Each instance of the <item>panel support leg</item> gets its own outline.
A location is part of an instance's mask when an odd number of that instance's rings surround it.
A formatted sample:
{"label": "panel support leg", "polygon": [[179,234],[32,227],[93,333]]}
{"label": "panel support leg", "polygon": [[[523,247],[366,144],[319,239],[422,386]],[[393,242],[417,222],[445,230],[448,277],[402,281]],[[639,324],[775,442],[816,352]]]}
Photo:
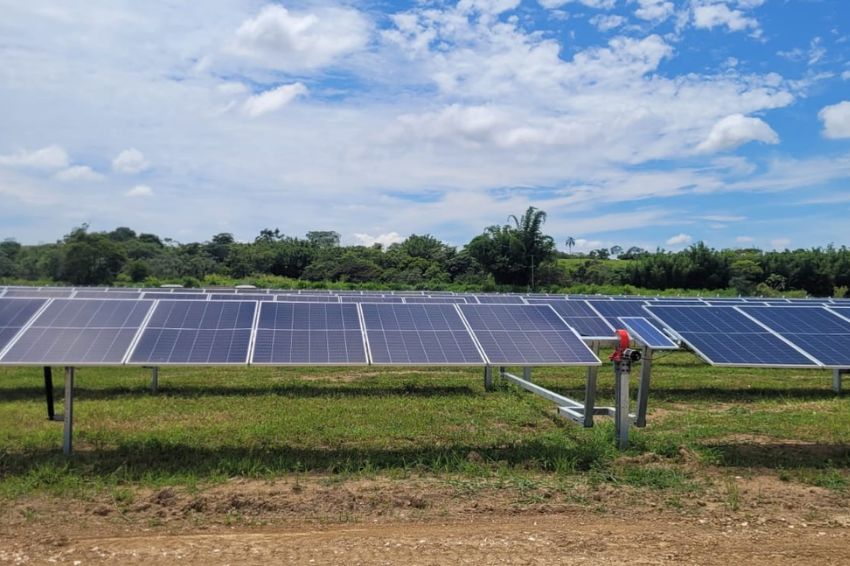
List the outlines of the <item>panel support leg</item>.
{"label": "panel support leg", "polygon": [[484,368],[484,387],[486,391],[494,391],[493,382],[493,374],[491,365]]}
{"label": "panel support leg", "polygon": [[63,444],[63,453],[69,457],[72,453],[73,412],[73,395],[75,371],[73,367],[65,367],[65,374],[64,421]]}
{"label": "panel support leg", "polygon": [[[592,428],[594,423],[594,413],[596,401],[598,366],[590,366],[587,370],[585,398],[584,401],[584,417],[583,426],[586,428]],[[599,350],[599,341],[593,341],[590,346],[594,354],[598,356]]]}
{"label": "panel support leg", "polygon": [[150,389],[151,393],[157,393],[158,389],[158,373],[159,367],[151,367],[151,378]]}
{"label": "panel support leg", "polygon": [[54,420],[55,415],[54,396],[54,388],[52,374],[52,367],[48,366],[43,367],[44,375],[44,384],[47,407],[48,420]]}
{"label": "panel support leg", "polygon": [[843,375],[841,369],[833,369],[833,390],[837,393],[842,393],[842,379]]}
{"label": "panel support leg", "polygon": [[625,450],[628,446],[628,439],[630,422],[629,407],[629,384],[630,374],[628,366],[615,362],[615,431],[618,449]]}
{"label": "panel support leg", "polygon": [[531,377],[532,372],[532,368],[527,366],[523,368],[523,379],[527,381],[531,382],[532,378]]}
{"label": "panel support leg", "polygon": [[646,422],[647,410],[651,377],[652,351],[649,347],[644,347],[642,352],[640,380],[639,384],[637,406],[637,413],[635,423],[635,427],[646,427]]}

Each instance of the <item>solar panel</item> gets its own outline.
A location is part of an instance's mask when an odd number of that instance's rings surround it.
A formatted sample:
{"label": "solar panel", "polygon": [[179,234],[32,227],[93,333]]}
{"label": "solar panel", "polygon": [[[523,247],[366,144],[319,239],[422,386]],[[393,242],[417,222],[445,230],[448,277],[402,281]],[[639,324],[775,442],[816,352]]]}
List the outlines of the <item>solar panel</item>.
{"label": "solar panel", "polygon": [[336,303],[340,302],[339,296],[331,295],[274,295],[276,301],[283,302],[304,302],[327,303]]}
{"label": "solar panel", "polygon": [[274,296],[266,294],[221,294],[215,293],[210,295],[210,300],[214,300],[257,301],[274,301]]}
{"label": "solar panel", "polygon": [[654,350],[677,350],[679,346],[660,330],[644,317],[620,317],[621,322],[632,338],[641,344]]}
{"label": "solar panel", "polygon": [[823,307],[815,306],[808,307],[784,305],[785,306],[744,306],[738,307],[741,311],[768,327],[812,356],[825,366],[829,367],[846,368],[850,367],[850,322]]}
{"label": "solar panel", "polygon": [[346,303],[403,303],[403,298],[400,296],[388,296],[366,295],[355,296],[341,295],[340,298],[341,302]]}
{"label": "solar panel", "polygon": [[421,296],[419,297],[405,297],[403,302],[410,304],[428,304],[432,303],[437,304],[463,304],[467,303],[467,298],[455,296]]}
{"label": "solar panel", "polygon": [[712,365],[773,367],[817,367],[818,364],[773,333],[758,324],[731,306],[667,306],[654,305],[646,307],[648,311],[677,335],[700,356]]}
{"label": "solar panel", "polygon": [[40,308],[46,303],[47,299],[39,298],[2,298],[0,301],[0,353],[5,348]]}
{"label": "solar panel", "polygon": [[458,305],[490,363],[494,365],[599,365],[599,360],[583,342],[576,332],[567,325],[549,305]]}
{"label": "solar panel", "polygon": [[615,333],[614,328],[584,301],[555,299],[530,299],[526,300],[531,304],[548,304],[573,328],[582,336],[586,338],[611,339]]}
{"label": "solar panel", "polygon": [[372,364],[409,365],[484,365],[484,360],[455,306],[450,304],[379,304],[365,303],[361,305]]}
{"label": "solar panel", "polygon": [[74,290],[72,288],[54,289],[48,289],[26,288],[19,287],[15,288],[8,288],[3,298],[19,297],[24,298],[66,298],[71,296]]}
{"label": "solar panel", "polygon": [[88,298],[95,299],[141,299],[141,293],[137,292],[112,292],[81,290],[77,290],[75,293],[73,298],[78,299],[84,299]]}
{"label": "solar panel", "polygon": [[522,297],[514,295],[475,295],[480,304],[525,304]]}
{"label": "solar panel", "polygon": [[268,294],[268,290],[260,288],[253,289],[243,288],[238,289],[234,289],[235,294]]}
{"label": "solar panel", "polygon": [[202,301],[207,300],[208,296],[207,294],[194,292],[195,293],[181,292],[177,293],[161,292],[146,292],[142,295],[144,299],[169,300],[181,300]]}
{"label": "solar panel", "polygon": [[136,345],[128,359],[128,364],[157,365],[176,365],[185,364],[200,365],[247,364],[254,317],[257,303],[252,301],[205,301],[161,300],[157,304]]}
{"label": "solar panel", "polygon": [[260,313],[251,360],[251,364],[282,365],[340,365],[367,364],[367,359],[363,334],[356,304],[297,302],[265,302],[260,304]]}
{"label": "solar panel", "polygon": [[586,302],[594,308],[612,327],[617,328],[620,326],[619,317],[641,317],[646,315],[646,311],[642,308],[648,301],[628,299],[630,300],[589,300]]}
{"label": "solar panel", "polygon": [[116,365],[122,363],[154,301],[134,300],[85,299],[54,299],[8,349],[0,361],[5,364],[30,365]]}

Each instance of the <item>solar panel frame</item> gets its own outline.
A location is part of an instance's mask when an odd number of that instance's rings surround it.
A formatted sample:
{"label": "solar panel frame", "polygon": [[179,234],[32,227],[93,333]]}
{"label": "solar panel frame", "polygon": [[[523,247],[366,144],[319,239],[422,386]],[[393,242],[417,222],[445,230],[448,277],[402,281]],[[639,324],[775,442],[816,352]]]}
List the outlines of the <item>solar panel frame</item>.
{"label": "solar panel frame", "polygon": [[274,297],[275,302],[294,302],[305,303],[309,302],[318,303],[326,303],[335,304],[341,302],[339,296],[333,295],[286,295],[276,294]]}
{"label": "solar panel frame", "polygon": [[[510,366],[514,365],[539,367],[548,366],[555,366],[564,367],[575,366],[584,367],[601,365],[601,361],[585,343],[580,335],[549,305],[486,304],[482,305],[469,304],[465,305],[454,305],[460,312],[477,342],[485,359],[490,366]],[[589,355],[587,361],[567,361],[563,359],[547,361],[539,359],[533,360],[524,360],[496,359],[488,353],[488,347],[482,340],[486,333],[495,340],[495,332],[509,333],[514,334],[518,333],[526,337],[533,335],[536,339],[544,339],[546,334],[556,334],[562,343],[558,346],[567,345],[573,351],[568,337],[575,338],[575,351],[584,355]],[[470,314],[475,313],[480,310],[485,312],[489,310],[504,309],[506,313],[514,309],[526,309],[526,315],[534,311],[543,316],[547,316],[550,323],[550,329],[524,329],[520,328],[507,330],[484,328],[478,329],[470,318]],[[509,322],[516,322],[518,327],[520,323],[515,317]],[[555,344],[546,342],[554,351]]]}
{"label": "solar panel frame", "polygon": [[[488,365],[482,348],[455,304],[440,303],[434,304],[413,303],[409,304],[363,303],[358,305],[370,364],[378,366],[441,367],[479,367]],[[388,358],[392,356],[387,335],[398,334],[402,341],[414,333],[421,341],[423,336],[431,336],[438,341],[442,353],[446,354],[442,338],[448,338],[447,334],[451,334],[456,346],[461,351],[469,345],[461,346],[457,339],[465,337],[469,339],[469,344],[474,348],[478,358],[474,360],[464,361],[446,361],[442,360],[410,361],[376,359],[375,351],[382,335]],[[366,311],[385,311],[390,310],[395,313],[401,311],[415,312],[414,309],[427,309],[433,312],[440,311],[448,324],[451,322],[447,319],[453,315],[462,328],[434,330],[408,329],[370,329],[369,322],[373,314]],[[423,353],[427,354],[424,344]],[[377,346],[373,348],[373,340]],[[380,317],[381,313],[375,312]]]}
{"label": "solar panel frame", "polygon": [[[48,301],[18,334],[13,342],[9,344],[0,357],[0,365],[22,366],[42,366],[59,365],[73,367],[111,367],[123,365],[153,308],[155,301],[134,299],[115,300],[107,299],[89,299],[55,298]],[[27,354],[47,336],[54,337],[47,350],[53,349],[56,344],[67,343],[69,333],[73,339],[72,348],[80,338],[93,332],[98,336],[102,333],[114,337],[109,349],[117,346],[121,355],[112,359],[88,360],[81,357],[76,359],[71,357],[41,358],[9,359],[15,349],[30,340],[29,349],[21,355]],[[118,325],[102,320],[100,325],[75,325],[59,326],[41,318],[53,316],[53,322],[65,315],[65,310],[75,305],[82,310],[87,303],[102,303],[101,307],[90,316],[94,317],[101,316],[100,309],[104,307],[117,309],[123,303],[131,309],[122,323]],[[99,344],[93,340],[84,340],[89,346],[85,354],[90,352]],[[27,334],[31,331],[36,332],[41,329],[41,335],[30,338]],[[138,323],[128,324],[131,317],[138,318]],[[136,313],[137,307],[141,307],[142,312]],[[73,316],[83,316],[79,312]],[[123,345],[118,341],[126,341]]]}
{"label": "solar panel frame", "polygon": [[205,293],[189,292],[184,291],[172,293],[156,291],[151,292],[144,292],[142,298],[148,300],[175,300],[198,301],[202,301],[209,300],[209,295]]}
{"label": "solar panel frame", "polygon": [[442,295],[438,296],[426,296],[418,297],[412,296],[403,298],[405,304],[467,304],[467,301],[465,297]]}
{"label": "solar panel frame", "polygon": [[[585,340],[596,341],[609,341],[615,338],[615,330],[612,325],[585,301],[581,300],[566,300],[554,298],[547,299],[539,298],[527,298],[528,304],[546,304],[551,306],[568,325],[575,329],[578,334]],[[600,334],[593,332],[600,329],[607,330],[608,334]],[[573,310],[576,314],[568,314],[566,310]],[[588,333],[582,333],[583,328]]]}
{"label": "solar panel frame", "polygon": [[[646,307],[646,311],[669,331],[674,336],[685,344],[700,357],[712,366],[721,367],[746,367],[799,369],[808,368],[821,368],[820,364],[805,352],[783,338],[772,330],[747,317],[734,306],[675,306],[651,305]],[[676,329],[668,322],[662,318],[660,309],[664,310],[683,309],[698,309],[710,312],[714,311],[714,315],[724,312],[732,311],[742,316],[752,325],[756,325],[761,330],[750,332],[738,332],[738,341],[742,340],[744,335],[765,335],[776,340],[809,362],[805,363],[737,362],[717,361],[707,352],[706,348],[696,345],[690,337],[695,334],[727,335],[730,333],[729,329],[711,333],[704,331],[688,330],[688,331]],[[763,346],[768,339],[756,338],[750,338],[751,343],[758,341],[762,342],[758,346]],[[776,347],[776,341],[769,346]]]}
{"label": "solar panel frame", "polygon": [[[368,348],[361,314],[358,303],[324,302],[316,302],[306,301],[302,302],[268,301],[259,304],[254,325],[254,338],[250,351],[249,364],[261,366],[294,366],[298,367],[311,366],[335,367],[346,366],[364,366],[369,364]],[[291,348],[290,352],[290,361],[273,360],[265,361],[258,361],[257,354],[261,336],[268,330],[272,335],[272,346],[274,346],[276,332],[290,332],[294,335],[295,331],[311,333],[309,332],[323,333],[327,335],[331,332],[358,334],[355,341],[359,341],[362,347],[362,360],[351,361],[351,356],[347,360],[333,361],[321,361],[303,360],[291,361]],[[281,305],[292,305],[292,312],[293,324],[296,317],[295,310],[307,308],[309,317],[310,307],[339,308],[339,318],[343,323],[343,329],[322,329],[318,330],[289,328],[291,329],[266,328],[262,327],[262,309],[267,308],[275,308],[275,322],[277,321],[278,309]],[[352,311],[357,320],[356,329],[345,325],[346,316],[351,317]]]}
{"label": "solar panel frame", "polygon": [[[38,316],[51,300],[47,298],[18,298],[12,297],[6,298],[0,297],[0,314],[7,315],[8,311],[14,308],[19,309],[10,318],[9,323],[3,324],[0,320],[0,361],[7,350],[14,344],[19,336]],[[30,311],[28,315],[25,313],[28,309]],[[27,318],[21,320],[22,315]],[[18,317],[17,321],[13,320]]]}
{"label": "solar panel frame", "polygon": [[474,295],[478,303],[483,304],[509,304],[520,305],[527,304],[521,296],[513,295],[501,295],[492,294],[488,295]]}
{"label": "solar panel frame", "polygon": [[[646,317],[618,317],[631,337],[641,344],[653,350],[661,351],[668,350],[678,350],[679,346],[659,329],[653,325]],[[654,333],[660,335],[661,339],[649,337]],[[648,325],[652,328],[640,328],[644,324]]]}
{"label": "solar panel frame", "polygon": [[32,288],[18,287],[8,288],[3,298],[71,298],[74,293],[74,289],[69,287],[68,288],[54,289]]}
{"label": "solar panel frame", "polygon": [[[211,301],[207,300],[195,301],[177,300],[158,300],[155,305],[150,311],[137,337],[125,358],[125,364],[131,366],[183,367],[188,366],[198,367],[235,366],[247,365],[252,348],[259,309],[257,301],[246,300],[242,301]],[[224,333],[230,330],[234,333],[247,330],[249,334],[246,346],[246,353],[244,361],[182,361],[156,360],[149,357],[144,359],[134,360],[133,358],[139,350],[145,334],[149,330],[153,332],[159,331],[160,337],[167,331],[175,331],[179,332],[194,331],[199,335],[202,330]],[[170,304],[183,306],[198,303],[206,306],[219,304],[231,306],[238,303],[254,304],[254,310],[250,326],[230,329],[206,328],[201,328],[153,326],[152,322],[157,313],[157,308],[164,307]],[[179,334],[174,340],[175,346],[180,338]]]}

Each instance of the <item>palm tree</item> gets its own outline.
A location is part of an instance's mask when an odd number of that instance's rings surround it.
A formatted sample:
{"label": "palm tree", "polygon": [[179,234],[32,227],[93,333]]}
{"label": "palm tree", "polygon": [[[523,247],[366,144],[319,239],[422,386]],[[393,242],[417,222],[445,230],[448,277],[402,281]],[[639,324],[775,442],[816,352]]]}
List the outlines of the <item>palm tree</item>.
{"label": "palm tree", "polygon": [[547,216],[545,212],[532,206],[528,208],[520,219],[513,215],[508,216],[508,220],[513,219],[517,236],[525,257],[529,262],[531,288],[534,289],[534,279],[535,257],[538,264],[551,258],[555,248],[554,240],[549,236],[542,233],[542,226],[545,222]]}
{"label": "palm tree", "polygon": [[571,236],[566,239],[566,246],[568,247],[570,255],[572,249],[575,245],[576,243],[575,239]]}

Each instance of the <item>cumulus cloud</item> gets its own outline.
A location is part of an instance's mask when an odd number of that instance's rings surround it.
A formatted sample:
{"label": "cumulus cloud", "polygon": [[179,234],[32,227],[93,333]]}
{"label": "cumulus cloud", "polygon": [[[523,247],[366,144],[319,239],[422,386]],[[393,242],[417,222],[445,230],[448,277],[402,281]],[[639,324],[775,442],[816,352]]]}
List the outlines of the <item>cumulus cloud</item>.
{"label": "cumulus cloud", "polygon": [[244,102],[243,107],[244,113],[253,118],[275,111],[292,102],[296,97],[306,95],[308,91],[307,87],[303,84],[299,82],[298,83],[283,85],[273,89],[262,92],[249,98]]}
{"label": "cumulus cloud", "polygon": [[843,101],[834,105],[824,107],[817,115],[824,124],[823,134],[826,138],[835,139],[850,138],[850,101]]}
{"label": "cumulus cloud", "polygon": [[103,176],[93,170],[88,166],[77,165],[69,167],[58,172],[55,177],[58,181],[69,182],[98,181],[102,179]]}
{"label": "cumulus cloud", "polygon": [[697,146],[697,151],[707,153],[732,149],[752,141],[759,141],[770,144],[779,144],[779,136],[769,125],[759,118],[748,117],[741,114],[734,114],[721,119],[715,123],[706,139]]}
{"label": "cumulus cloud", "polygon": [[57,169],[67,167],[69,163],[69,158],[67,153],[62,147],[55,145],[51,145],[40,149],[30,151],[26,150],[22,150],[13,154],[5,155],[0,155],[0,165],[44,170]]}
{"label": "cumulus cloud", "polygon": [[735,215],[706,215],[698,218],[705,220],[713,222],[737,222],[747,220],[747,216]]}
{"label": "cumulus cloud", "polygon": [[691,235],[680,233],[674,236],[673,236],[666,240],[666,244],[672,246],[680,246],[689,244],[692,240]]}
{"label": "cumulus cloud", "polygon": [[711,4],[696,5],[693,9],[693,21],[695,28],[712,29],[716,27],[726,27],[728,31],[733,32],[744,31],[748,29],[758,30],[759,26],[758,21],[753,18],[746,16],[743,11],[736,9],[730,9],[728,5],[724,3],[709,3]]}
{"label": "cumulus cloud", "polygon": [[272,68],[291,71],[316,69],[328,65],[341,56],[363,49],[367,43],[371,32],[369,23],[365,16],[355,9],[335,7],[318,8],[311,12],[301,12],[291,11],[278,4],[266,5],[255,17],[245,20],[237,30],[232,52],[250,58]]}
{"label": "cumulus cloud", "polygon": [[842,72],[841,76],[843,80],[850,80],[850,70]]}
{"label": "cumulus cloud", "polygon": [[122,151],[113,159],[112,164],[113,171],[125,174],[137,174],[149,168],[149,164],[142,152],[134,148],[130,148]]}
{"label": "cumulus cloud", "polygon": [[626,18],[618,15],[604,15],[600,14],[590,18],[590,23],[597,27],[601,32],[606,32],[621,26],[627,22]]}
{"label": "cumulus cloud", "polygon": [[632,2],[637,2],[639,6],[635,11],[635,16],[641,19],[651,21],[663,21],[670,17],[673,13],[675,8],[673,3],[668,0],[632,0]]}
{"label": "cumulus cloud", "polygon": [[353,235],[357,244],[367,246],[371,246],[377,243],[385,247],[395,243],[401,243],[406,239],[396,232],[391,232],[374,236],[364,233],[354,233]]}
{"label": "cumulus cloud", "polygon": [[614,7],[616,3],[616,0],[538,0],[541,6],[548,9],[555,9],[569,3],[577,3],[586,7],[597,9],[610,9]]}
{"label": "cumulus cloud", "polygon": [[135,198],[143,198],[152,197],[154,193],[151,187],[146,185],[137,185],[124,194],[126,197]]}

